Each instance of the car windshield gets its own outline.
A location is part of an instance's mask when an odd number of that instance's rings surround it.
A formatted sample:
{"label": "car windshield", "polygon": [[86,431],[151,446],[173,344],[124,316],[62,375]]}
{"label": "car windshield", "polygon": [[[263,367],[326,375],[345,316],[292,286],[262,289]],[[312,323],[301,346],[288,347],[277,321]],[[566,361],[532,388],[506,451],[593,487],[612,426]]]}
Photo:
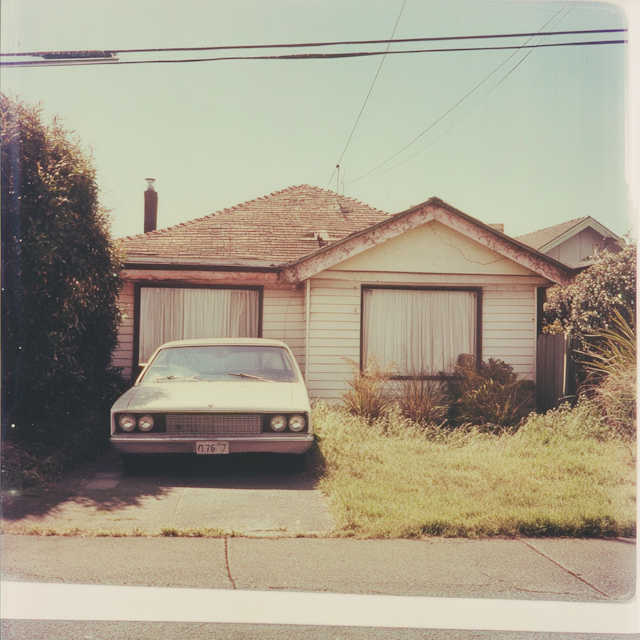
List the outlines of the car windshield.
{"label": "car windshield", "polygon": [[150,364],[141,381],[145,383],[159,383],[213,381],[235,381],[295,382],[297,378],[295,368],[286,349],[276,346],[248,345],[216,345],[214,346],[193,346],[169,347],[160,351],[157,356]]}

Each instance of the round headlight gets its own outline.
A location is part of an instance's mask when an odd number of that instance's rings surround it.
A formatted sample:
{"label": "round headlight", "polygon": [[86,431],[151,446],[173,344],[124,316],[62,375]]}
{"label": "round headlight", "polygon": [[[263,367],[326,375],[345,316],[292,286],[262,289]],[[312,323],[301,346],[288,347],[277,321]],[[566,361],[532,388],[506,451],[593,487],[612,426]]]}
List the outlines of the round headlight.
{"label": "round headlight", "polygon": [[126,432],[133,431],[136,425],[136,420],[134,416],[130,414],[122,414],[119,419],[119,425],[122,430]]}
{"label": "round headlight", "polygon": [[138,420],[138,426],[141,431],[149,431],[153,429],[154,423],[154,418],[150,415],[142,415]]}
{"label": "round headlight", "polygon": [[282,415],[276,415],[271,419],[270,424],[272,431],[281,431],[285,428],[287,423],[286,418]]}
{"label": "round headlight", "polygon": [[296,432],[302,431],[305,427],[305,418],[301,415],[294,415],[289,418],[289,430]]}

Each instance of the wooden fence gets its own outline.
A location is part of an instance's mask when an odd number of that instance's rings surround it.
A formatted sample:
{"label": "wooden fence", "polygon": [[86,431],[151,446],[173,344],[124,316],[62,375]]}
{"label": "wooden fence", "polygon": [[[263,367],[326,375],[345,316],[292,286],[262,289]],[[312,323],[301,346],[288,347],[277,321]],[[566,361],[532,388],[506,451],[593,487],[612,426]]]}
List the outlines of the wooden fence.
{"label": "wooden fence", "polygon": [[556,406],[565,400],[573,397],[577,391],[578,383],[573,340],[564,334],[540,334],[537,339],[537,402],[539,411],[546,411]]}

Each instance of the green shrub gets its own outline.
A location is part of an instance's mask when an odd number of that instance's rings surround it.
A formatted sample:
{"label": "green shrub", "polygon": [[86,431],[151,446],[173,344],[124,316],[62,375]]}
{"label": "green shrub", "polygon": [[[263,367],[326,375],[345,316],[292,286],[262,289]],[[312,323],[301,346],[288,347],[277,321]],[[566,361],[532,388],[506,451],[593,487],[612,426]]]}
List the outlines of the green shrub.
{"label": "green shrub", "polygon": [[371,358],[365,369],[361,371],[356,362],[348,360],[353,372],[352,378],[346,381],[351,389],[342,394],[342,403],[352,415],[360,416],[371,422],[385,415],[392,406],[394,401],[388,390],[388,383],[396,366],[392,364],[382,368],[376,358]]}
{"label": "green shrub", "polygon": [[531,381],[519,379],[511,366],[500,360],[490,359],[476,367],[474,358],[466,353],[459,360],[452,378],[445,378],[445,385],[450,402],[448,415],[450,423],[456,427],[463,424],[482,425],[494,425],[500,427],[510,427],[519,423],[535,409],[535,386]]}
{"label": "green shrub", "polygon": [[399,380],[399,391],[395,394],[401,415],[415,423],[420,425],[441,424],[446,417],[448,410],[448,399],[439,382],[421,378]]}
{"label": "green shrub", "polygon": [[608,328],[597,330],[590,337],[589,348],[583,354],[583,363],[588,373],[585,389],[587,396],[593,399],[600,411],[611,433],[625,437],[635,438],[637,417],[637,385],[636,348],[637,342],[635,324],[631,310],[621,312],[615,309]]}
{"label": "green shrub", "polygon": [[635,316],[636,294],[637,246],[635,242],[626,242],[619,253],[612,253],[606,250],[596,254],[594,264],[577,275],[571,284],[565,286],[559,285],[547,289],[547,299],[544,305],[544,330],[551,333],[566,332],[578,340],[583,349],[587,348],[592,335],[598,330],[609,328],[609,324],[616,310],[626,315],[628,321]]}

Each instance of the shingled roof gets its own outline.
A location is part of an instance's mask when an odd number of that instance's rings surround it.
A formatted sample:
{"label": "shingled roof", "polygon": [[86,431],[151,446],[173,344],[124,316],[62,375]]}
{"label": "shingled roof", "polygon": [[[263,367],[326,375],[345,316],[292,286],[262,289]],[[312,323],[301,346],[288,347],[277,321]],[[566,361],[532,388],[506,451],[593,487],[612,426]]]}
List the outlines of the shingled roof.
{"label": "shingled roof", "polygon": [[[175,226],[121,239],[129,263],[160,263],[257,264],[279,265],[294,261],[314,252],[325,243],[329,244],[389,218],[389,214],[334,192],[307,185],[301,185],[288,188],[216,213]],[[317,232],[321,232],[322,240],[318,241]]]}
{"label": "shingled roof", "polygon": [[577,226],[589,217],[582,217],[539,230],[531,233],[516,237],[517,240],[527,245],[539,250],[555,240],[568,231]]}

